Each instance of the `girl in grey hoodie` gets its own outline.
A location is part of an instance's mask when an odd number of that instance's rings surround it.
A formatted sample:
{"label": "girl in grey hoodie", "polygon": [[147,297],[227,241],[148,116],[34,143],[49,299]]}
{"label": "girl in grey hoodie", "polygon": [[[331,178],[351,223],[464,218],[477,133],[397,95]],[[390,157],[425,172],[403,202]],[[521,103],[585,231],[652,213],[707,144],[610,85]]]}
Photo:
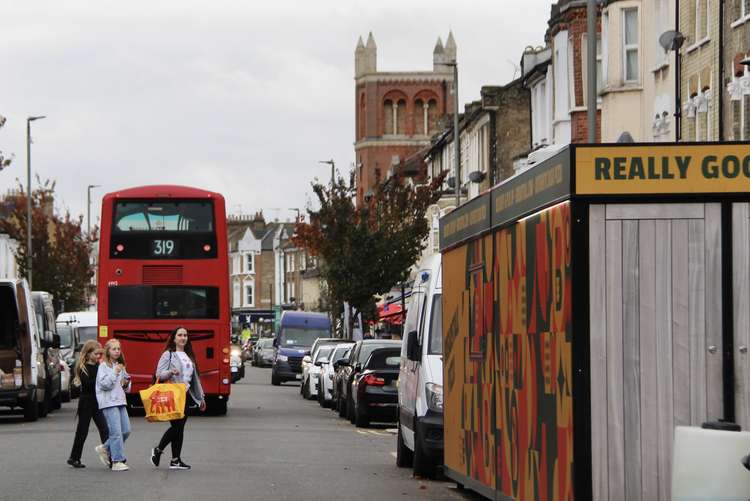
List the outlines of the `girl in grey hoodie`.
{"label": "girl in grey hoodie", "polygon": [[109,437],[105,444],[96,448],[101,457],[108,452],[111,457],[111,462],[112,471],[125,471],[130,468],[125,464],[124,443],[130,434],[131,429],[126,406],[126,397],[125,393],[130,387],[130,376],[125,369],[125,360],[118,340],[110,339],[104,346],[104,359],[98,369],[96,379],[96,395],[99,408],[106,419],[109,431]]}

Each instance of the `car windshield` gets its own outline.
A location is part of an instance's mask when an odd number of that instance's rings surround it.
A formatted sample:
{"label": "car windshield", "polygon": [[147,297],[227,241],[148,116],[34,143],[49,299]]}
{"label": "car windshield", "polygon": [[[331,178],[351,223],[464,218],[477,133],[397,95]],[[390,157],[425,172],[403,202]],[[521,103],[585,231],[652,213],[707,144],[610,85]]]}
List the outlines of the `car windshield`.
{"label": "car windshield", "polygon": [[340,346],[335,349],[330,359],[334,363],[339,360],[345,359],[348,355],[351,345],[346,345],[344,346]]}
{"label": "car windshield", "polygon": [[[374,343],[372,344],[363,344],[361,348],[359,353],[358,362],[365,362],[373,351],[379,348],[389,347],[389,344],[378,344]],[[394,346],[391,343],[390,346]]]}
{"label": "car windshield", "polygon": [[317,353],[314,361],[318,361],[324,359],[328,359],[329,356],[333,349],[333,345],[322,345],[317,351]]}
{"label": "car windshield", "polygon": [[290,327],[286,327],[282,329],[281,342],[281,346],[288,347],[311,347],[316,340],[321,337],[327,337],[331,333],[327,330],[319,329],[309,329]]}
{"label": "car windshield", "polygon": [[67,323],[57,323],[56,325],[58,334],[60,338],[60,348],[67,348],[71,347],[72,343],[72,327]]}
{"label": "car windshield", "polygon": [[78,331],[79,343],[83,344],[89,340],[97,340],[97,326],[86,326],[84,327],[78,327]]}

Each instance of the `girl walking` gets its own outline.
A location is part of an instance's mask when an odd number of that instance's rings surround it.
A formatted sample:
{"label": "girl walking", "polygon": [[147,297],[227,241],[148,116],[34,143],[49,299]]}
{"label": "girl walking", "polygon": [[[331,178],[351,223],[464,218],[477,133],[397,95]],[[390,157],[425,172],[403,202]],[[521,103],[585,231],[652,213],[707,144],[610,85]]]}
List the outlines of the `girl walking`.
{"label": "girl walking", "polygon": [[[158,382],[182,383],[186,385],[188,395],[199,407],[201,411],[205,410],[206,405],[193,350],[189,338],[187,330],[183,327],[177,327],[169,336],[164,351],[159,360],[156,372],[156,377]],[[171,444],[172,457],[170,463],[170,469],[189,470],[191,466],[181,461],[181,452],[187,415],[187,411],[184,418],[170,421],[170,426],[166,431],[158,445],[151,450],[150,461],[155,468],[159,466],[161,455],[168,444]]]}
{"label": "girl walking", "polygon": [[119,341],[111,338],[104,346],[104,359],[98,369],[96,381],[96,395],[99,406],[107,422],[109,437],[104,445],[111,457],[113,471],[125,471],[129,469],[124,452],[124,443],[130,434],[131,429],[126,407],[126,399],[125,392],[130,388],[130,377],[125,368],[125,361]]}
{"label": "girl walking", "polygon": [[[96,340],[89,340],[84,345],[74,369],[74,383],[81,388],[78,404],[77,413],[78,421],[73,446],[67,463],[74,468],[82,468],[86,467],[81,462],[82,450],[89,431],[89,426],[92,419],[97,427],[102,445],[106,442],[108,435],[108,430],[106,422],[98,406],[95,391],[95,385],[100,357],[103,353],[101,345]],[[100,444],[96,452],[102,448]]]}

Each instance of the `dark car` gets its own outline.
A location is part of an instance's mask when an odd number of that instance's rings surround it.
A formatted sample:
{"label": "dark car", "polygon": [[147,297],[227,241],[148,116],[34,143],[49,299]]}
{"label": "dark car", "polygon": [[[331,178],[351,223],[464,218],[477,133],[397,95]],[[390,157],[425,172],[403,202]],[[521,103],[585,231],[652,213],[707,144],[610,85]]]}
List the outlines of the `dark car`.
{"label": "dark car", "polygon": [[328,316],[321,313],[302,311],[284,311],[281,318],[279,331],[274,340],[275,353],[271,373],[271,384],[277,386],[286,381],[302,381],[302,362],[304,357],[310,354],[311,349],[318,338],[329,338],[331,330],[331,324]]}
{"label": "dark car", "polygon": [[373,351],[379,348],[396,347],[400,349],[401,345],[401,341],[382,340],[362,340],[355,343],[347,360],[338,362],[342,369],[340,373],[336,371],[339,378],[338,391],[338,401],[339,415],[342,417],[346,416],[353,424],[355,419],[354,412],[354,406],[351,394],[351,389],[354,378],[362,371],[365,363]]}
{"label": "dark car", "polygon": [[263,367],[268,367],[272,366],[273,362],[274,349],[273,346],[273,338],[261,338],[255,346],[252,352],[251,364],[254,366]]}
{"label": "dark car", "polygon": [[341,386],[346,374],[348,365],[348,361],[352,351],[354,349],[354,345],[352,345],[347,348],[342,356],[333,363],[334,371],[332,385],[332,410],[337,411],[340,417],[345,417],[345,408],[343,403]]}
{"label": "dark car", "polygon": [[361,372],[354,377],[351,389],[351,393],[354,410],[354,424],[359,427],[368,426],[371,421],[386,422],[396,422],[398,417],[398,390],[397,386],[400,362],[401,347],[390,347],[375,349],[366,361]]}
{"label": "dark car", "polygon": [[59,351],[60,351],[60,339],[56,329],[56,317],[53,304],[53,297],[50,293],[41,291],[32,291],[32,302],[40,335],[46,371],[45,390],[45,396],[40,415],[44,416],[50,410],[60,408],[62,400],[61,367]]}

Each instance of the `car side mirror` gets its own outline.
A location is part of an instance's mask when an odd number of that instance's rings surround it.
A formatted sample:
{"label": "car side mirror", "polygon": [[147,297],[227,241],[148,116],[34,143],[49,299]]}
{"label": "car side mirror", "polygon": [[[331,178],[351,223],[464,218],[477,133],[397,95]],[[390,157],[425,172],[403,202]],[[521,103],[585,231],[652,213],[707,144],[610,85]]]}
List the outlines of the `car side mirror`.
{"label": "car side mirror", "polygon": [[347,361],[345,360],[339,360],[334,363],[334,367],[337,369],[341,367],[347,366],[349,365]]}
{"label": "car side mirror", "polygon": [[323,365],[322,361],[316,361],[314,364],[315,366],[320,367]]}
{"label": "car side mirror", "polygon": [[408,332],[406,341],[407,343],[407,359],[411,361],[421,361],[421,346],[420,346],[416,330]]}
{"label": "car side mirror", "polygon": [[59,334],[52,334],[52,347],[56,349],[58,349],[60,348],[60,344],[61,342]]}

